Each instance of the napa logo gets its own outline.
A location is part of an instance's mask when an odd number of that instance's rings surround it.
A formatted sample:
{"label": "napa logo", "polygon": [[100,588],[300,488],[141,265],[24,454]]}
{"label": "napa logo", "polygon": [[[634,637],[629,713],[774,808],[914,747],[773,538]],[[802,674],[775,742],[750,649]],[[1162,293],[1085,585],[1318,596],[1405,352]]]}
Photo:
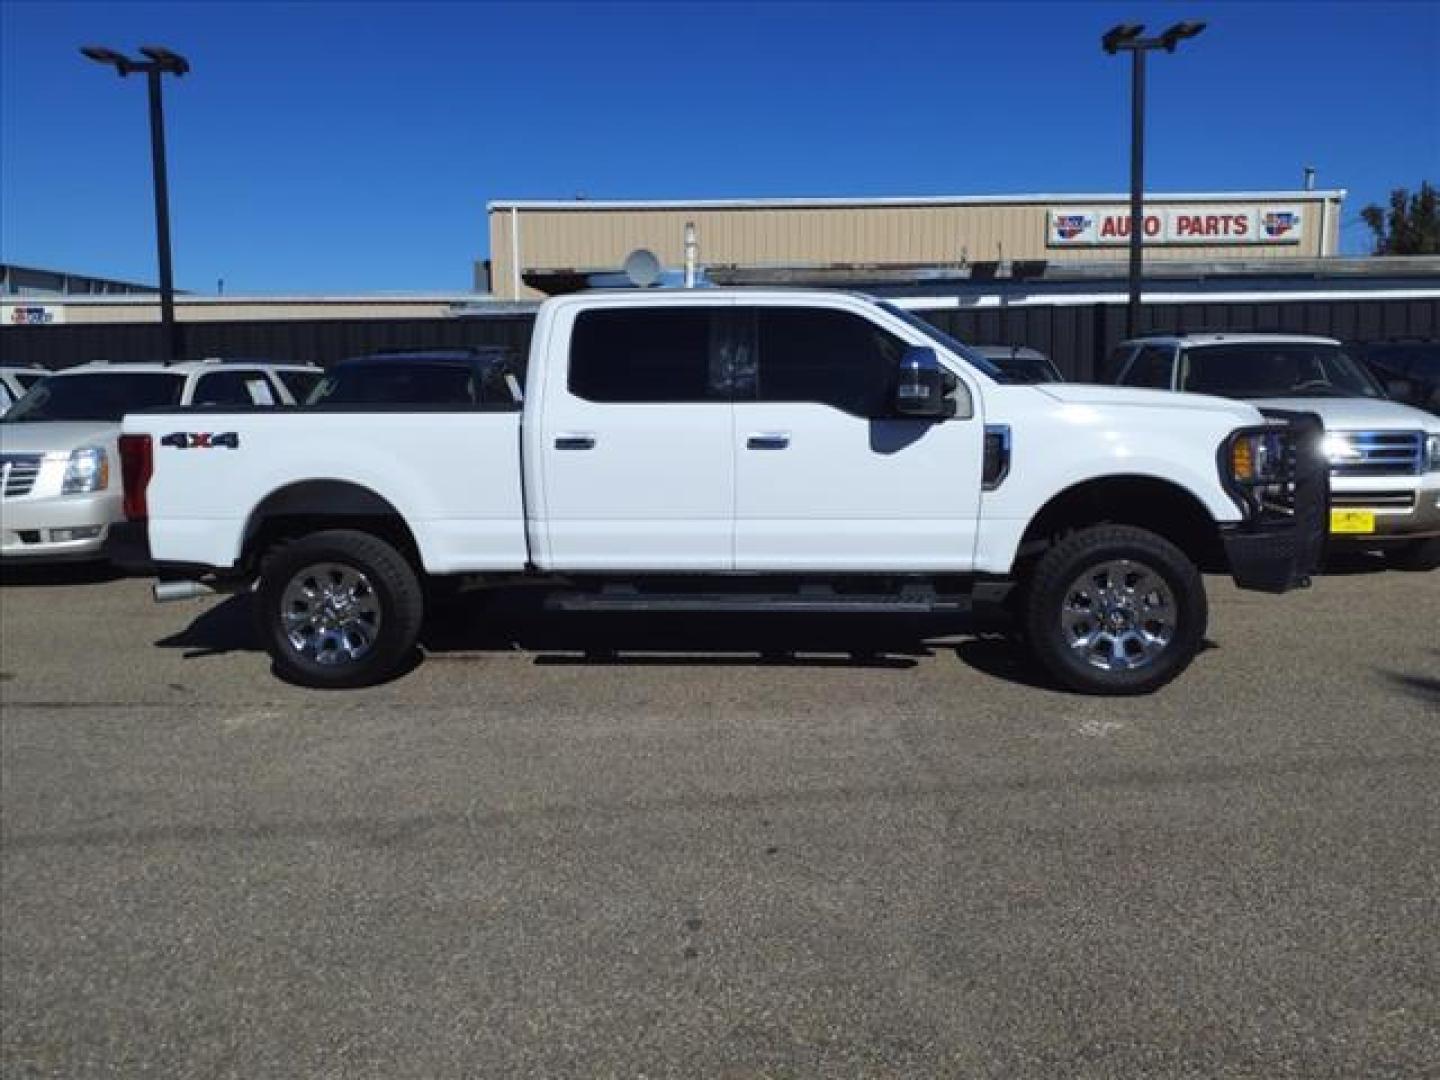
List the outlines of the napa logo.
{"label": "napa logo", "polygon": [[1086,234],[1092,230],[1094,225],[1094,215],[1087,213],[1070,213],[1066,214],[1054,214],[1052,218],[1052,226],[1056,239],[1063,241],[1073,240]]}
{"label": "napa logo", "polygon": [[1262,227],[1267,238],[1276,239],[1285,237],[1299,230],[1302,217],[1298,211],[1287,210],[1283,211],[1268,211],[1263,214]]}

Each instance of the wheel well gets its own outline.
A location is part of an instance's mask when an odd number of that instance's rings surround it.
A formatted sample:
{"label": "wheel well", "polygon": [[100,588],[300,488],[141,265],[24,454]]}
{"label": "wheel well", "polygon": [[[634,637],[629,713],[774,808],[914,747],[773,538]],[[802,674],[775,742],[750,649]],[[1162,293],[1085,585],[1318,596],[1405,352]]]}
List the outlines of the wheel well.
{"label": "wheel well", "polygon": [[1048,502],[1031,521],[1020,543],[1021,558],[1037,554],[1064,534],[1087,526],[1105,523],[1124,524],[1146,529],[1171,541],[1201,568],[1223,567],[1224,557],[1218,526],[1206,507],[1190,492],[1174,483],[1146,476],[1111,476],[1083,482],[1063,491]]}
{"label": "wheel well", "polygon": [[419,570],[422,566],[418,545],[404,518],[390,502],[364,486],[347,481],[325,480],[300,482],[279,489],[267,496],[253,511],[247,523],[243,543],[241,565],[253,571],[266,551],[283,541],[331,528],[348,528],[371,533],[390,542]]}

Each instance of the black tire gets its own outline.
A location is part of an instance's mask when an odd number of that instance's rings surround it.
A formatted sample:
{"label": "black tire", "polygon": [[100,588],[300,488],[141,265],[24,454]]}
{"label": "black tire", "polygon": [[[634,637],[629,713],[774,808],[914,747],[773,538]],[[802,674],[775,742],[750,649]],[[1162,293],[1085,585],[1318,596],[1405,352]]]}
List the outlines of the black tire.
{"label": "black tire", "polygon": [[[273,660],[277,674],[288,681],[314,688],[348,688],[374,684],[394,674],[414,653],[424,614],[424,592],[413,566],[393,545],[372,534],[353,530],[327,530],[288,542],[271,551],[263,562],[257,594],[256,612],[261,637]],[[304,588],[301,576],[313,571],[303,580],[316,581],[317,574],[338,587],[354,581],[342,602],[366,608],[336,631],[324,633],[302,624],[294,631],[308,643],[302,650],[292,638],[285,613],[307,602],[288,590]],[[333,645],[327,649],[317,644],[322,638]]]}
{"label": "black tire", "polygon": [[[1083,693],[1115,695],[1147,694],[1170,682],[1190,664],[1203,642],[1209,615],[1203,581],[1197,566],[1173,544],[1152,532],[1130,526],[1102,525],[1075,532],[1053,546],[1038,560],[1023,590],[1022,622],[1026,643],[1039,666],[1062,687]],[[1149,590],[1113,591],[1114,580],[1139,586],[1141,569],[1164,584]],[[1120,597],[1096,607],[1097,596]],[[1095,625],[1084,621],[1089,611],[1094,611]],[[1110,593],[1096,586],[1106,580]]]}
{"label": "black tire", "polygon": [[1387,563],[1391,566],[1398,569],[1417,572],[1432,571],[1440,567],[1440,538],[1429,538],[1408,543],[1402,546],[1390,549],[1385,552]]}

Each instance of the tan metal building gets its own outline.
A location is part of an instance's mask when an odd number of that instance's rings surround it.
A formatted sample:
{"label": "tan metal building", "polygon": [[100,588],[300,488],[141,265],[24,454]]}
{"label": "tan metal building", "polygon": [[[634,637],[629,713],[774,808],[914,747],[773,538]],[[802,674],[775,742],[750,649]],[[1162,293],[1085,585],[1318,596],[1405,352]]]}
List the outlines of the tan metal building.
{"label": "tan metal building", "polygon": [[[526,282],[526,275],[615,269],[637,248],[651,249],[667,267],[682,266],[686,224],[695,225],[700,266],[777,267],[956,265],[1015,262],[1124,263],[1129,229],[1128,195],[1112,193],[850,199],[747,199],[687,201],[560,201],[498,200],[488,204],[492,292],[499,299],[532,299],[542,294]],[[1315,258],[1337,253],[1343,190],[1155,194],[1145,197],[1146,259],[1206,260]]]}

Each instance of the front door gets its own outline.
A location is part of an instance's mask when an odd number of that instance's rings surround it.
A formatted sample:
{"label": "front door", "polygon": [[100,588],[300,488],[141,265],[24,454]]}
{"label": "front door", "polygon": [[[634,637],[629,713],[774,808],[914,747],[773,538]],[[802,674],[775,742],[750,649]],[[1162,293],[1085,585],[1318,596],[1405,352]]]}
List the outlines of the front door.
{"label": "front door", "polygon": [[547,568],[563,570],[721,571],[733,568],[734,459],[730,391],[715,357],[714,341],[725,305],[697,300],[684,305],[588,307],[577,313],[570,327],[568,372],[551,367],[546,377],[564,384],[546,387],[542,423],[543,493],[528,493],[543,500],[548,551]]}
{"label": "front door", "polygon": [[897,417],[892,404],[898,362],[908,344],[933,345],[911,327],[885,326],[855,311],[839,308],[758,305],[736,308],[736,319],[751,319],[754,356],[747,383],[736,385],[736,566],[738,570],[895,572],[962,571],[973,567],[981,484],[984,421],[978,416],[937,421]]}

